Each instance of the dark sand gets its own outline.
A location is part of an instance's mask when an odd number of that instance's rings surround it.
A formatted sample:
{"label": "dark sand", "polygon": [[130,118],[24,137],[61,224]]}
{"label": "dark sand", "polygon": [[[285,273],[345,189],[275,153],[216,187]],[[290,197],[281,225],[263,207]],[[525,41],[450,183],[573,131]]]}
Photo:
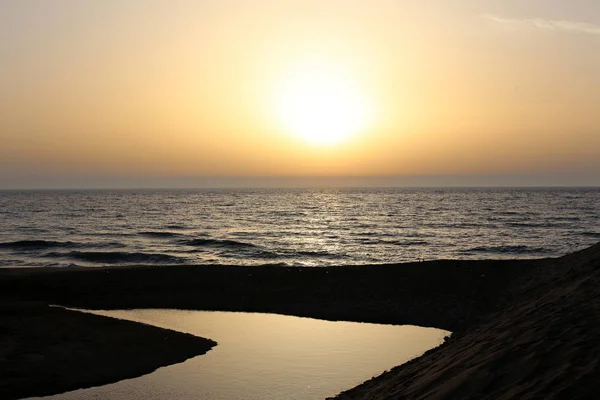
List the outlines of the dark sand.
{"label": "dark sand", "polygon": [[150,373],[161,366],[177,363],[206,352],[217,344],[213,341],[186,334],[141,324],[56,308],[39,303],[25,303],[11,304],[1,303],[0,308],[0,399],[12,399],[61,393],[69,390],[105,384]]}
{"label": "dark sand", "polygon": [[[447,343],[418,359],[342,394],[341,398],[361,399],[366,398],[587,398],[588,394],[600,391],[598,356],[600,332],[598,321],[599,295],[597,268],[600,264],[600,244],[584,251],[558,259],[523,261],[445,261],[375,266],[315,268],[309,269],[277,267],[143,267],[100,269],[40,269],[0,270],[0,301],[7,302],[34,301],[88,308],[181,308],[211,310],[268,312],[328,319],[428,326],[451,330],[455,333]],[[18,379],[35,386],[37,373],[27,367],[24,357],[12,357],[10,366],[22,372]],[[118,353],[118,345],[108,341],[109,352]],[[68,362],[62,378],[69,384]],[[17,346],[34,346],[29,342],[21,339]],[[107,361],[102,370],[111,370],[111,362]],[[151,353],[145,360],[157,364]],[[103,335],[110,335],[112,328],[104,328]],[[115,373],[110,379],[120,379]],[[141,325],[144,331],[151,328]]]}
{"label": "dark sand", "polygon": [[594,399],[600,398],[600,244],[591,248],[562,258],[537,270],[511,290],[520,294],[501,310],[490,314],[485,320],[456,335],[442,346],[429,352],[425,355],[339,395],[338,399]]}

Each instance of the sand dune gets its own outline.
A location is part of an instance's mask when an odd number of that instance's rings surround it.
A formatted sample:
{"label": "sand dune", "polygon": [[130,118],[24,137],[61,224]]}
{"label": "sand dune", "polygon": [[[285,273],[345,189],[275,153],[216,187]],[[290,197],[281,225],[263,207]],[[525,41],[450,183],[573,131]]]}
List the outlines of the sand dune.
{"label": "sand dune", "polygon": [[462,334],[456,335],[443,346],[421,357],[339,395],[338,399],[587,399],[597,398],[600,391],[600,284],[600,244],[583,251],[563,257],[550,264],[539,268],[511,291],[520,293],[512,303]]}

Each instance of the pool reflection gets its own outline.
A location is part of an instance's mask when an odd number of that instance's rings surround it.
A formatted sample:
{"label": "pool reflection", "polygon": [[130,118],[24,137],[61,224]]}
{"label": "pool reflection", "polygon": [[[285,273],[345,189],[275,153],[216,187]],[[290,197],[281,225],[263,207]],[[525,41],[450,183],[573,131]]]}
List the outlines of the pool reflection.
{"label": "pool reflection", "polygon": [[219,344],[208,353],[178,364],[159,369],[149,375],[95,388],[79,390],[54,397],[64,399],[105,398],[144,399],[150,398],[167,399],[322,399],[354,386],[388,369],[405,362],[442,343],[449,332],[437,329],[412,326],[398,326],[328,321],[269,314],[168,310],[125,310],[121,311],[92,311],[97,314],[131,320],[193,334],[215,340]]}

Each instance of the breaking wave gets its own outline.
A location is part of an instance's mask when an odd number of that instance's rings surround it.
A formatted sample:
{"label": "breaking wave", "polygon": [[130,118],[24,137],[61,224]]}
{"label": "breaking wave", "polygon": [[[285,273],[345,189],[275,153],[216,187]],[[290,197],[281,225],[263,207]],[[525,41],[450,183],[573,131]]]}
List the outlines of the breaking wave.
{"label": "breaking wave", "polygon": [[185,260],[179,257],[160,253],[142,253],[120,252],[92,252],[72,251],[67,253],[53,252],[45,254],[44,257],[57,258],[65,258],[94,263],[108,264],[129,263],[142,263],[163,264],[168,263],[177,264],[185,262]]}

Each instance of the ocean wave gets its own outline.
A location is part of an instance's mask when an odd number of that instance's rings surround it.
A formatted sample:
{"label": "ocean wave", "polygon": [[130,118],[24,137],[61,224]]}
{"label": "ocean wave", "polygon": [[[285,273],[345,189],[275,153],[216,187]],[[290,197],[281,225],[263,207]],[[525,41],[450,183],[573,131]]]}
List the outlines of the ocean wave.
{"label": "ocean wave", "polygon": [[24,260],[14,259],[8,259],[4,260],[0,259],[0,267],[9,267],[20,266],[25,264],[25,262]]}
{"label": "ocean wave", "polygon": [[[272,260],[289,258],[286,255],[257,247],[243,247],[239,248],[221,247],[213,247],[212,249],[218,251],[218,258],[226,260],[228,259],[247,260],[251,259],[260,260]],[[214,251],[207,250],[208,254]]]}
{"label": "ocean wave", "polygon": [[79,248],[80,247],[95,248],[122,248],[127,247],[124,243],[116,241],[110,241],[112,242],[96,243],[78,243]]}
{"label": "ocean wave", "polygon": [[507,245],[505,246],[480,246],[467,249],[461,251],[461,253],[482,253],[505,254],[516,254],[539,253],[549,253],[549,249],[539,248],[540,247],[535,248],[524,245]]}
{"label": "ocean wave", "polygon": [[583,236],[595,238],[600,238],[600,232],[584,232],[580,234]]}
{"label": "ocean wave", "polygon": [[252,251],[246,254],[240,254],[239,256],[247,258],[260,259],[270,260],[284,258],[278,253],[277,253],[265,250],[252,250]]}
{"label": "ocean wave", "polygon": [[182,230],[187,229],[187,226],[180,224],[170,224],[165,226],[168,229],[178,230]]}
{"label": "ocean wave", "polygon": [[337,259],[340,257],[338,254],[332,253],[325,251],[299,251],[294,254],[297,255],[307,257],[324,258],[328,258]]}
{"label": "ocean wave", "polygon": [[384,232],[367,231],[365,232],[359,232],[351,233],[348,235],[353,236],[376,237],[394,237],[398,235],[392,233]]}
{"label": "ocean wave", "polygon": [[254,248],[259,247],[255,245],[250,243],[227,239],[203,239],[199,238],[201,239],[196,239],[181,241],[181,244],[192,246],[206,247],[225,248]]}
{"label": "ocean wave", "polygon": [[32,240],[23,240],[19,241],[0,243],[0,248],[15,250],[41,250],[59,248],[120,248],[126,247],[126,245],[117,241],[93,243],[85,243],[69,241]]}
{"label": "ocean wave", "polygon": [[274,216],[289,217],[300,217],[309,215],[305,212],[301,211],[285,211],[279,210],[277,211],[273,211],[269,214]]}
{"label": "ocean wave", "polygon": [[356,240],[362,244],[369,245],[383,245],[406,246],[417,246],[426,245],[430,243],[426,241],[413,240],[411,241],[393,240],[377,239],[365,238],[361,238]]}
{"label": "ocean wave", "polygon": [[64,242],[41,240],[19,240],[21,241],[8,242],[0,243],[0,248],[12,249],[19,250],[35,250],[53,248],[68,248],[79,247],[80,244],[73,242],[68,241]]}
{"label": "ocean wave", "polygon": [[169,263],[173,264],[186,262],[182,258],[160,253],[142,253],[120,252],[92,252],[72,251],[67,253],[53,252],[45,254],[44,257],[55,258],[68,258],[87,262],[107,264],[130,263],[147,263],[160,264]]}
{"label": "ocean wave", "polygon": [[560,227],[561,223],[556,220],[558,222],[551,222],[547,220],[539,223],[531,222],[509,222],[504,225],[514,228],[547,228]]}
{"label": "ocean wave", "polygon": [[181,236],[183,235],[180,233],[164,231],[143,231],[137,233],[142,236],[153,237],[165,238]]}
{"label": "ocean wave", "polygon": [[339,259],[341,255],[323,251],[314,250],[316,251],[288,251],[278,252],[266,250],[258,248],[249,248],[244,251],[235,251],[230,249],[220,254],[220,257],[226,257],[240,259],[251,259],[274,260],[278,259],[285,260],[293,260],[298,258],[321,259]]}
{"label": "ocean wave", "polygon": [[41,228],[35,227],[25,226],[22,226],[15,228],[19,231],[23,231],[29,233],[27,234],[38,233],[47,233],[48,231],[48,229]]}
{"label": "ocean wave", "polygon": [[277,236],[277,232],[259,232],[259,233],[255,231],[250,232],[240,231],[233,231],[235,232],[231,232],[227,233],[231,236],[240,237],[256,237],[258,233],[262,236]]}
{"label": "ocean wave", "polygon": [[557,217],[551,217],[551,220],[556,221],[581,221],[581,218],[576,216],[559,216]]}

